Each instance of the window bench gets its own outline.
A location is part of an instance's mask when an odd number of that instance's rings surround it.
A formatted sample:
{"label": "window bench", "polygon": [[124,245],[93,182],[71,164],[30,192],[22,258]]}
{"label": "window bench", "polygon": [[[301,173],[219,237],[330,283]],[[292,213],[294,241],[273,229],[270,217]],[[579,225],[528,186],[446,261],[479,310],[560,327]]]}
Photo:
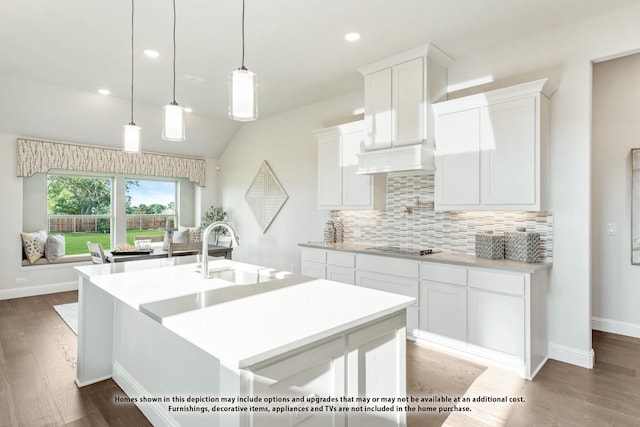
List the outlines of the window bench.
{"label": "window bench", "polygon": [[27,259],[22,259],[22,266],[25,267],[33,266],[50,265],[62,264],[69,263],[75,263],[80,262],[91,261],[91,257],[90,254],[79,254],[75,255],[65,255],[61,257],[57,258],[50,262],[47,258],[43,257],[32,263]]}

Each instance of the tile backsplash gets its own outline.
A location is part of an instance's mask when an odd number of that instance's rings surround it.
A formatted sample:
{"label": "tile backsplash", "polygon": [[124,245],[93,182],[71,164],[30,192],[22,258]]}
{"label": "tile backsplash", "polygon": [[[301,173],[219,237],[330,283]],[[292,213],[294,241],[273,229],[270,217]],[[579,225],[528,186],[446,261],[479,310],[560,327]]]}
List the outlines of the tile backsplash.
{"label": "tile backsplash", "polygon": [[541,260],[552,261],[553,253],[553,215],[549,212],[499,211],[447,211],[437,212],[433,210],[434,192],[434,173],[410,175],[391,175],[387,177],[387,211],[333,211],[333,216],[342,219],[344,227],[344,240],[347,242],[369,244],[373,246],[390,245],[411,248],[427,248],[449,252],[475,254],[475,233],[481,231],[492,231],[496,232],[513,231],[518,227],[525,227],[527,231],[539,232],[541,243]]}

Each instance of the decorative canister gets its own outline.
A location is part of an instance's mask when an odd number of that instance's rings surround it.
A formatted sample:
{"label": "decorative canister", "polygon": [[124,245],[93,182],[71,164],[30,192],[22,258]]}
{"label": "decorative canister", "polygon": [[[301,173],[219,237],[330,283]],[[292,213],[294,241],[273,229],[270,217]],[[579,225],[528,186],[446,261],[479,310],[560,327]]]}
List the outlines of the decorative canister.
{"label": "decorative canister", "polygon": [[519,227],[513,232],[505,232],[505,258],[510,260],[527,263],[536,263],[540,262],[540,233],[534,232],[527,232],[524,227]]}
{"label": "decorative canister", "polygon": [[494,234],[491,230],[486,232],[482,232],[476,233],[475,242],[475,252],[477,257],[493,259],[503,259],[505,256],[505,244],[504,235],[500,233]]}
{"label": "decorative canister", "polygon": [[325,224],[324,231],[324,243],[326,244],[335,243],[335,231],[334,224],[332,220],[328,220]]}
{"label": "decorative canister", "polygon": [[342,221],[340,218],[333,218],[332,220],[335,232],[335,241],[336,243],[340,243],[344,242],[344,229]]}

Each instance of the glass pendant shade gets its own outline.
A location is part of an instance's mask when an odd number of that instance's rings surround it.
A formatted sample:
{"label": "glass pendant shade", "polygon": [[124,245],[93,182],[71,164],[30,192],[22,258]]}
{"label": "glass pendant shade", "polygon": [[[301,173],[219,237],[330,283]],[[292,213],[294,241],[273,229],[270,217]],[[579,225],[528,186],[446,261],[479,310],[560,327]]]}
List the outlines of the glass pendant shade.
{"label": "glass pendant shade", "polygon": [[257,106],[257,79],[256,74],[246,69],[241,68],[230,73],[229,76],[229,117],[238,121],[249,121],[256,120],[258,115]]}
{"label": "glass pendant shade", "polygon": [[186,137],[185,133],[186,133],[185,127],[184,112],[183,108],[176,103],[172,103],[164,106],[162,139],[169,141],[185,141]]}
{"label": "glass pendant shade", "polygon": [[137,126],[133,122],[123,126],[124,130],[124,134],[123,141],[124,141],[123,148],[125,152],[129,152],[136,153],[140,152],[141,138],[141,127]]}

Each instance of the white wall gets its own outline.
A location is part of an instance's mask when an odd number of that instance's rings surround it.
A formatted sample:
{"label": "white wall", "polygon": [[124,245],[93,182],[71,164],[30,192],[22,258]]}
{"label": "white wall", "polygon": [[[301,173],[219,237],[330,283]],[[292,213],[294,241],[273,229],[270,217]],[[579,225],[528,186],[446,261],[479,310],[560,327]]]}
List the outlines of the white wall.
{"label": "white wall", "polygon": [[[228,210],[232,222],[240,237],[240,246],[234,250],[233,259],[270,267],[300,271],[300,251],[297,243],[322,240],[323,224],[329,216],[329,211],[317,211],[317,151],[316,140],[310,131],[350,120],[351,111],[363,105],[363,91],[357,91],[343,96],[249,123],[242,128],[220,158],[220,189],[222,206]],[[262,232],[244,197],[264,159],[269,164],[289,197],[285,204],[266,232]]]}
{"label": "white wall", "polygon": [[[595,64],[593,78],[593,137],[592,180],[592,207],[593,325],[595,329],[640,337],[640,311],[637,306],[640,299],[640,266],[631,264],[631,164],[630,149],[640,147],[640,53],[613,60]],[[607,235],[607,224],[616,224],[616,235]]]}

